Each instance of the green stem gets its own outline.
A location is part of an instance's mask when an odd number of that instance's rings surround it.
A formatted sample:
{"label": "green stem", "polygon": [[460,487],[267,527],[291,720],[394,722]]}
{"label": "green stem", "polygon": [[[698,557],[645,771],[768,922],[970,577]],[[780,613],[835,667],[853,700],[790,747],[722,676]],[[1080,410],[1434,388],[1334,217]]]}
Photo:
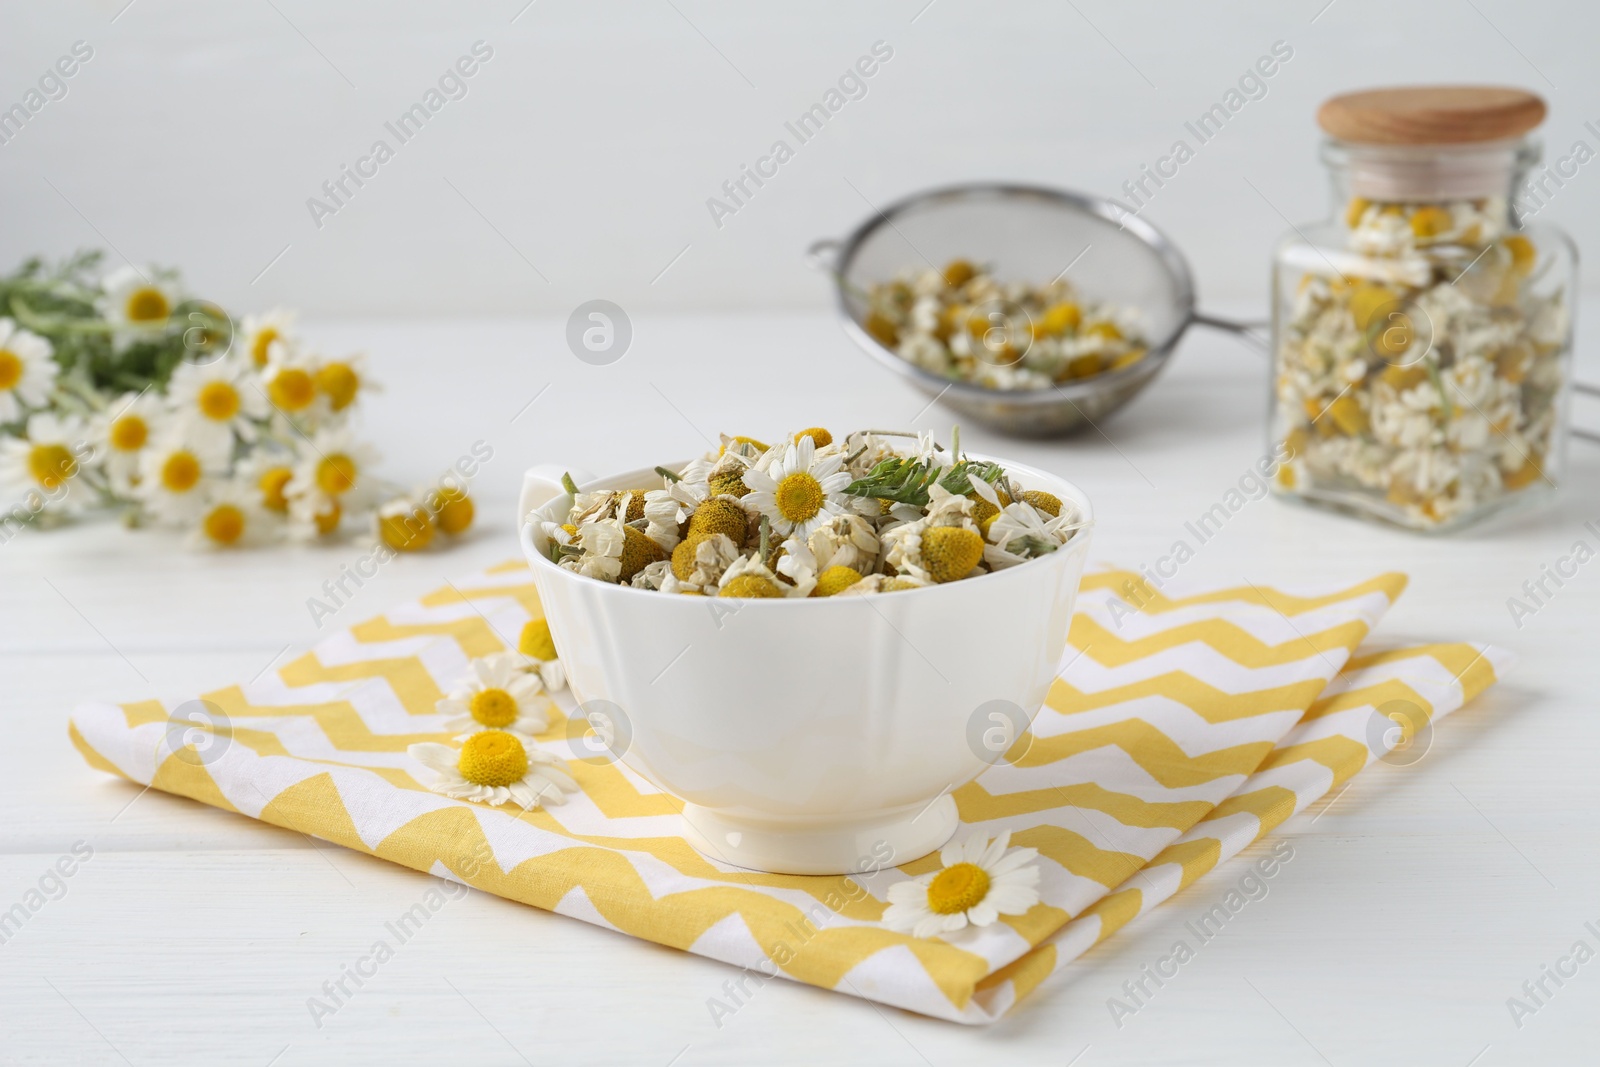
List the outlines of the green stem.
{"label": "green stem", "polygon": [[579,489],[569,473],[564,472],[561,478],[561,483],[563,487],[567,492],[575,497],[579,493]]}
{"label": "green stem", "polygon": [[759,536],[759,545],[760,559],[763,565],[767,565],[770,535],[770,518],[763,514],[760,521]]}
{"label": "green stem", "polygon": [[668,469],[661,466],[657,466],[653,469],[663,477],[674,483],[680,482],[682,479],[680,475]]}

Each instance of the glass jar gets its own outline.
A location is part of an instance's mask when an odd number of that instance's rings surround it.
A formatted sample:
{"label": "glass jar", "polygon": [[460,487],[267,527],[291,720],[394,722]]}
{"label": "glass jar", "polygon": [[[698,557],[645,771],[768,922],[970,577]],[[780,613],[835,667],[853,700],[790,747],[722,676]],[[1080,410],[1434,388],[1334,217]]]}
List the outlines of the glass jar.
{"label": "glass jar", "polygon": [[[1274,487],[1278,493],[1421,531],[1452,530],[1512,504],[1543,498],[1561,480],[1567,425],[1577,256],[1568,237],[1551,227],[1522,225],[1514,195],[1539,157],[1539,146],[1525,136],[1543,117],[1544,105],[1536,96],[1509,90],[1420,88],[1353,94],[1327,102],[1318,117],[1330,135],[1322,154],[1334,181],[1331,219],[1294,230],[1279,244],[1274,261],[1272,446],[1281,462]],[[1501,106],[1486,111],[1485,94]]]}

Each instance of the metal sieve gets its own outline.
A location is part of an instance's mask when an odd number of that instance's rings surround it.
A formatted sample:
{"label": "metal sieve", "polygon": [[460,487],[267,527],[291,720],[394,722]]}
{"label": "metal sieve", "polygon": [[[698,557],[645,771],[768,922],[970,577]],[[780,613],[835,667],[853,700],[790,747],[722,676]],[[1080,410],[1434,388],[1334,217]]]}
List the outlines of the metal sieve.
{"label": "metal sieve", "polygon": [[[1159,373],[1188,326],[1197,323],[1240,333],[1265,351],[1266,344],[1249,331],[1260,325],[1226,320],[1198,313],[1191,273],[1185,259],[1159,230],[1113,201],[1063,190],[1011,184],[981,183],[940,188],[906,197],[875,213],[842,240],[822,239],[808,249],[809,262],[834,276],[838,308],[846,333],[864,350],[929,397],[990,428],[1013,435],[1039,437],[1064,435],[1101,420],[1129,401]],[[1130,366],[1039,389],[1002,390],[943,377],[904,360],[865,330],[868,290],[922,264],[936,268],[954,259],[991,264],[1002,280],[1041,284],[1074,270],[1073,280],[1092,299],[1139,309],[1148,354]],[[1016,334],[1018,307],[985,308],[1001,333]]]}

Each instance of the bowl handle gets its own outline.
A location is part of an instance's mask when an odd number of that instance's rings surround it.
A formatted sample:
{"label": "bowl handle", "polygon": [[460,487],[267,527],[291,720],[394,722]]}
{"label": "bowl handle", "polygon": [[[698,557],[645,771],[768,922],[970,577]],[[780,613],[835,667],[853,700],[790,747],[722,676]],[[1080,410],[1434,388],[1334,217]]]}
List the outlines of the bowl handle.
{"label": "bowl handle", "polygon": [[567,468],[553,463],[530,467],[524,474],[519,499],[516,526],[521,527],[531,511],[566,493],[562,480],[563,474],[568,474],[578,483],[593,481],[595,476],[582,468]]}

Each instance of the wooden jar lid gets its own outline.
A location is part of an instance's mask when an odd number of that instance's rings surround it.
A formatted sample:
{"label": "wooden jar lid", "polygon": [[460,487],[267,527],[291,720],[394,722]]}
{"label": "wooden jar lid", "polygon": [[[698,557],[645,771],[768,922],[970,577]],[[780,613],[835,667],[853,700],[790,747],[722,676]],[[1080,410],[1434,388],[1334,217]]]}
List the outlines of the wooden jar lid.
{"label": "wooden jar lid", "polygon": [[1361,91],[1332,97],[1321,105],[1316,117],[1323,130],[1338,140],[1363,144],[1398,145],[1452,144],[1510,140],[1521,136],[1542,123],[1547,107],[1540,96],[1520,89],[1490,86],[1405,86]]}

